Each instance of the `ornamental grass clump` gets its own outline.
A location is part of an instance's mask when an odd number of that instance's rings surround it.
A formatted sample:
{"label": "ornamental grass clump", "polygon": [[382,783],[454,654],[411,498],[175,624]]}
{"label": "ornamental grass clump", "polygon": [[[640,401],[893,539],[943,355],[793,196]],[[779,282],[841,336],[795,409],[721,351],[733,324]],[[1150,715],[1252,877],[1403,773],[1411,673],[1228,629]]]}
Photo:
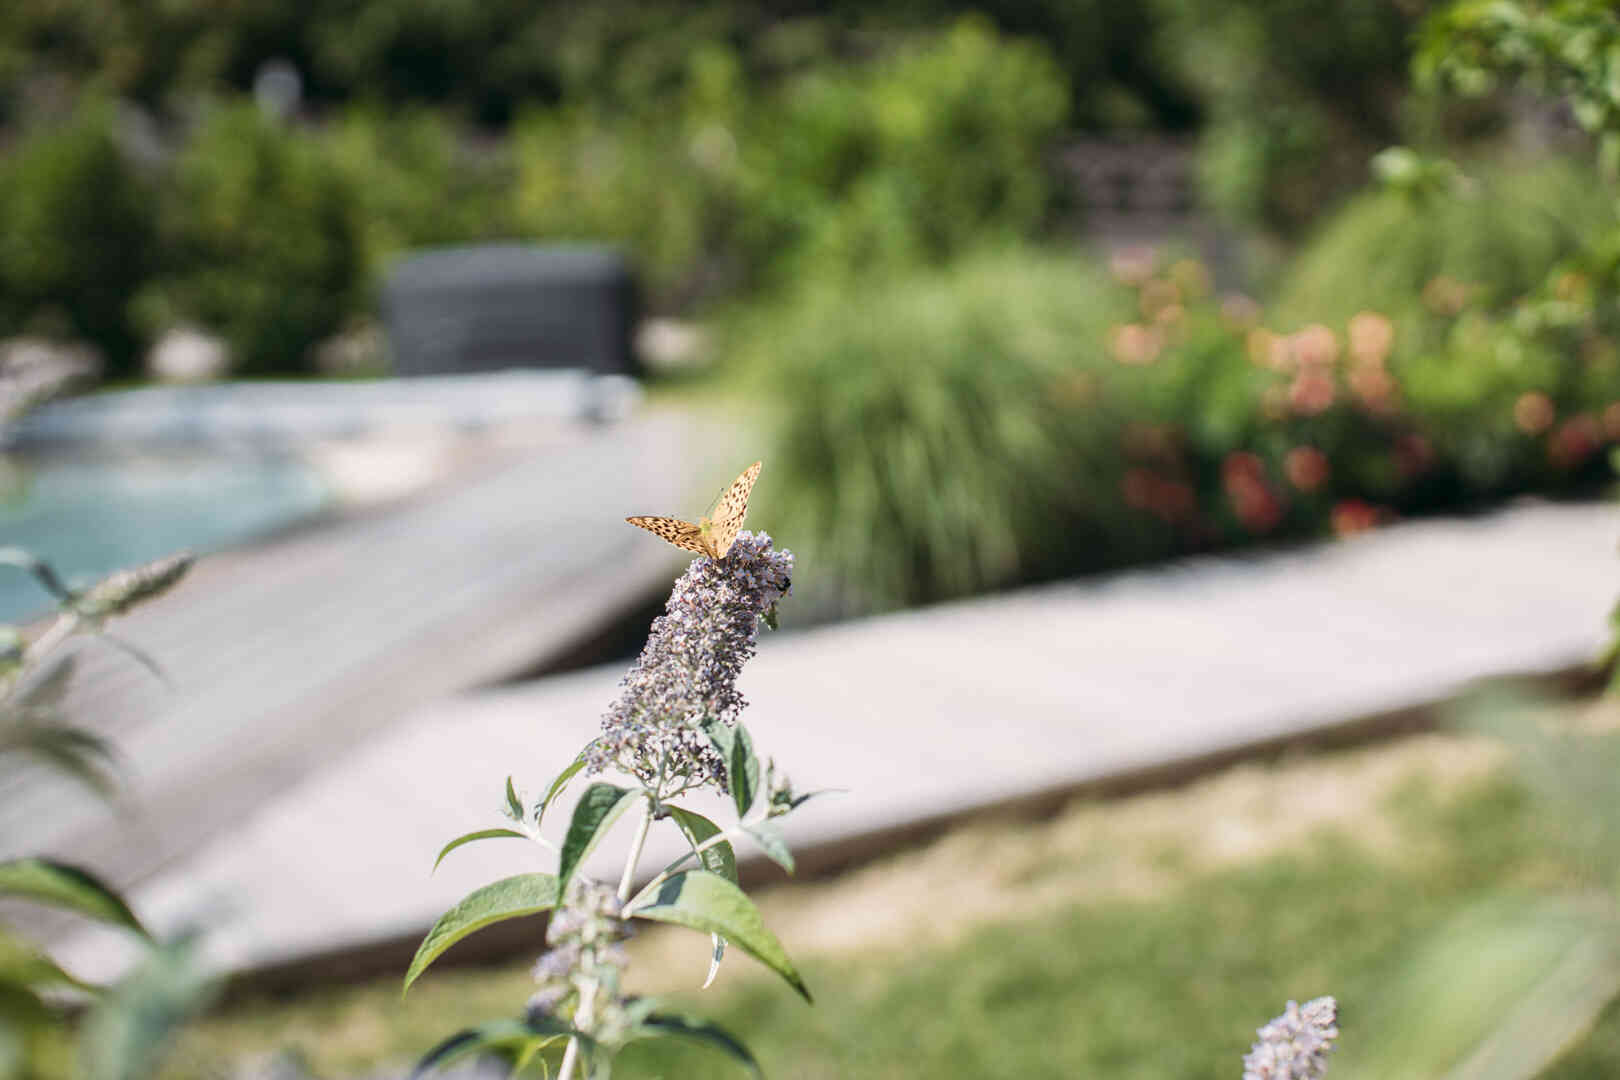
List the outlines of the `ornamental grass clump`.
{"label": "ornamental grass clump", "polygon": [[[719,558],[699,556],[676,582],[667,605],[602,721],[601,731],[533,802],[524,800],[509,777],[505,790],[507,825],[457,837],[438,856],[477,839],[527,837],[557,855],[557,873],[522,873],[477,890],[443,916],[425,938],[405,978],[406,989],[451,944],[494,921],[550,911],[545,950],[533,968],[537,987],[521,1017],[495,1021],[455,1034],[427,1054],[419,1072],[473,1053],[502,1054],[519,1070],[546,1054],[561,1054],[556,1073],[563,1080],[606,1076],[615,1053],[632,1040],[679,1036],[704,1042],[756,1074],[760,1067],[742,1042],[710,1022],[667,1010],[658,1001],[624,994],[621,981],[628,959],[623,947],[638,919],[682,925],[711,935],[712,956],[706,987],[732,944],[773,970],[808,1001],[811,995],[794,965],[738,884],[735,842],[745,837],[791,873],[793,858],[772,822],[806,802],[772,761],[762,766],[740,717],[746,703],[735,683],[755,651],[761,622],[774,626],[776,605],[790,590],[793,558],[766,535],[741,532]],[[615,822],[633,810],[637,823],[616,883],[595,882],[583,872],[583,864]],[[639,863],[649,832],[656,824],[675,828],[689,850],[637,889]],[[704,788],[728,796],[738,821],[727,828],[672,800]],[[592,779],[575,804],[560,843],[542,833],[546,812],[581,773]]]}

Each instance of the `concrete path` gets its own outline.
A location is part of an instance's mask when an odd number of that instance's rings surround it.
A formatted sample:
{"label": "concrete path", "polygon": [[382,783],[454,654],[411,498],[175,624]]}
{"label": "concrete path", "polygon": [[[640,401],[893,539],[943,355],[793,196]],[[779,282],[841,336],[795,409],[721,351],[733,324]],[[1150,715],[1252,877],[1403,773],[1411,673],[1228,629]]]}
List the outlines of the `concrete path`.
{"label": "concrete path", "polygon": [[[1099,781],[1317,733],[1365,717],[1441,700],[1479,676],[1564,670],[1589,658],[1602,645],[1606,615],[1620,593],[1620,514],[1614,506],[1527,504],[1483,518],[1406,524],[1344,542],[1255,558],[1209,559],[800,632],[771,634],[743,679],[755,741],[805,788],[839,786],[851,791],[809,804],[787,822],[796,848],[835,853],[979,807],[1071,794]],[[558,677],[429,706],[312,773],[137,889],[134,904],[162,927],[207,918],[212,959],[226,969],[255,969],[378,943],[385,970],[401,971],[414,941],[441,911],[476,886],[513,873],[555,867],[542,850],[521,840],[490,840],[456,852],[430,876],[437,848],[460,832],[495,825],[505,776],[535,793],[592,733],[622,674],[617,668]],[[70,943],[65,958],[90,973],[117,963],[108,937],[87,934]],[[656,867],[679,849],[676,839],[657,833],[644,866]],[[604,876],[617,871],[606,854],[594,866]]]}

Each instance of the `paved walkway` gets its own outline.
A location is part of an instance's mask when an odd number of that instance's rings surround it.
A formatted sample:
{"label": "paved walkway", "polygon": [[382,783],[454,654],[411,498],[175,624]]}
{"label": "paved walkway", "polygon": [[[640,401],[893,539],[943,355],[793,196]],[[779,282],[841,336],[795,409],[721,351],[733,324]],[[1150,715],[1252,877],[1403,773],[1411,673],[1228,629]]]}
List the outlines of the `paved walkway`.
{"label": "paved walkway", "polygon": [[[850,793],[811,803],[787,822],[795,846],[846,846],[911,824],[1044,793],[1072,792],[1091,782],[1324,730],[1351,720],[1442,699],[1478,676],[1563,670],[1588,659],[1602,643],[1606,615],[1620,593],[1620,514],[1614,506],[1522,504],[1485,518],[1410,523],[1344,542],[1256,558],[1210,559],[817,629],[771,635],[743,678],[755,740],[806,788],[841,786]],[[223,967],[244,970],[392,939],[407,943],[462,894],[496,877],[549,866],[539,849],[516,840],[489,841],[457,851],[431,876],[433,855],[449,836],[495,824],[507,773],[533,793],[593,732],[622,672],[616,667],[557,677],[426,707],[289,788],[137,889],[135,904],[162,927],[210,917],[212,958]],[[70,943],[68,958],[89,973],[116,961],[109,939],[88,934]],[[668,836],[656,839],[645,865],[658,866],[677,846]],[[432,582],[413,584],[426,603]]]}

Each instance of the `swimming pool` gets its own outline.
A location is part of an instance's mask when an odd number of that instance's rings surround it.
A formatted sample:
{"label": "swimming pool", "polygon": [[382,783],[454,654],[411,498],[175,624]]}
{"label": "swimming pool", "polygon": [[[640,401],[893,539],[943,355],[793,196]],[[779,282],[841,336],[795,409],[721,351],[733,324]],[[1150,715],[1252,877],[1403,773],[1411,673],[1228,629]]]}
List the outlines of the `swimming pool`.
{"label": "swimming pool", "polygon": [[[203,553],[239,544],[315,517],[333,504],[332,488],[310,464],[288,455],[196,452],[36,460],[9,459],[18,476],[0,489],[0,546],[19,546],[50,562],[71,586],[85,584],[112,570],[150,560],[184,548]],[[25,620],[48,610],[52,602],[27,573],[0,566],[0,622]]]}

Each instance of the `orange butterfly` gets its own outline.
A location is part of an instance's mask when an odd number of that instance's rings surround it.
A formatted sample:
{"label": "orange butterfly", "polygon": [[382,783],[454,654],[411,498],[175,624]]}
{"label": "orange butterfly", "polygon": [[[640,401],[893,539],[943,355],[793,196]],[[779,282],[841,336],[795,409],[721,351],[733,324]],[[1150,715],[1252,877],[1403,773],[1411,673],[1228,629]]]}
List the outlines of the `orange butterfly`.
{"label": "orange butterfly", "polygon": [[743,522],[750,494],[763,464],[757,460],[744,471],[717,500],[713,507],[696,524],[678,518],[641,516],[625,518],[627,522],[653,533],[676,547],[718,560],[726,557]]}

